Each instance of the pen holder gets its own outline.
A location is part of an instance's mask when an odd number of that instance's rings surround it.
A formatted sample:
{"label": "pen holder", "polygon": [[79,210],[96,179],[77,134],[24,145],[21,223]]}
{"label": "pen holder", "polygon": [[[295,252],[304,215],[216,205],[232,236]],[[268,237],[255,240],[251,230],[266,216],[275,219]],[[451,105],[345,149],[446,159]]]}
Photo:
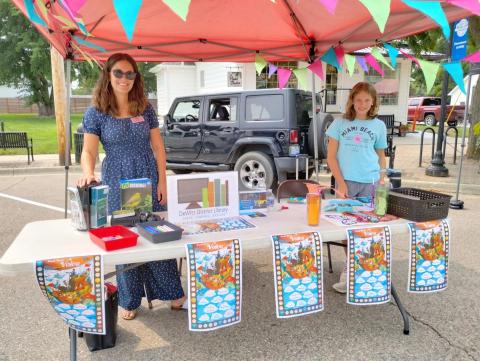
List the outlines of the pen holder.
{"label": "pen holder", "polygon": [[175,225],[164,220],[159,220],[161,221],[156,221],[140,223],[136,223],[137,230],[140,235],[153,243],[157,243],[173,241],[180,239],[182,237],[183,229]]}

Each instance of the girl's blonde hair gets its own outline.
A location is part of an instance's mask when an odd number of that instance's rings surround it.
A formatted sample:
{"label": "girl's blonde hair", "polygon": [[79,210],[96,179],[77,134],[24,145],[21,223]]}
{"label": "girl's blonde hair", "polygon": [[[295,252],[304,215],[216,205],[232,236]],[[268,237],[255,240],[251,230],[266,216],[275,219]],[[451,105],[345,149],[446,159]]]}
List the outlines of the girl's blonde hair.
{"label": "girl's blonde hair", "polygon": [[358,93],[363,92],[367,93],[373,98],[373,103],[371,107],[367,113],[367,117],[370,119],[377,117],[379,105],[377,92],[375,88],[370,84],[366,82],[359,82],[354,86],[350,92],[346,107],[346,111],[344,117],[349,120],[354,120],[356,117],[356,113],[354,107],[354,98]]}
{"label": "girl's blonde hair", "polygon": [[115,53],[109,57],[104,65],[93,93],[93,105],[102,112],[113,116],[118,115],[119,110],[110,80],[110,73],[114,65],[119,61],[125,60],[131,64],[134,72],[137,73],[133,86],[128,95],[129,109],[130,114],[135,116],[143,114],[148,104],[148,101],[145,95],[143,79],[134,60],[130,55],[121,53]]}

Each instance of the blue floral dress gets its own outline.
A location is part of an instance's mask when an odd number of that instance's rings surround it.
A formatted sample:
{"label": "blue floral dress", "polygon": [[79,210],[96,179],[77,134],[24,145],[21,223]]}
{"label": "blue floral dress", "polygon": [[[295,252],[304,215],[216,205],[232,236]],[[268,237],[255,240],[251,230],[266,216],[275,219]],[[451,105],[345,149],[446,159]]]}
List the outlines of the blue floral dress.
{"label": "blue floral dress", "polygon": [[[149,105],[141,117],[129,118],[115,118],[91,106],[84,115],[83,126],[84,132],[97,135],[104,148],[106,156],[102,164],[102,183],[109,185],[108,209],[110,213],[120,208],[120,192],[119,183],[121,179],[150,178],[152,182],[153,211],[163,210],[158,201],[157,192],[158,177],[157,164],[150,143],[150,129],[157,128],[159,124],[153,107]],[[182,298],[184,294],[177,268],[177,263],[175,259],[170,260],[150,262],[127,271],[122,271],[127,265],[120,265],[116,267],[120,306],[128,310],[134,310],[140,306],[142,297],[146,296],[150,300],[156,299],[163,300],[172,300]]]}

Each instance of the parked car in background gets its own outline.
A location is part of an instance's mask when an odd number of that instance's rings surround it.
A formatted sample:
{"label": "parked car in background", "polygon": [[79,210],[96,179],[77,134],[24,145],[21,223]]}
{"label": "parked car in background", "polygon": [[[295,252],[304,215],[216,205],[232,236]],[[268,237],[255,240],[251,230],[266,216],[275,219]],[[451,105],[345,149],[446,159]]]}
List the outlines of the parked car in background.
{"label": "parked car in background", "polygon": [[[178,174],[194,171],[211,171],[234,170],[239,172],[239,189],[244,190],[258,189],[262,187],[275,188],[278,182],[294,175],[296,170],[296,155],[301,154],[313,156],[314,142],[312,115],[312,97],[310,92],[294,89],[266,89],[228,93],[205,94],[176,98],[164,120],[162,128],[167,157],[167,168]],[[325,129],[334,121],[331,114],[320,113],[321,101],[317,94],[317,138],[320,160],[326,156],[326,144]],[[306,172],[305,161],[298,161],[299,172]],[[313,167],[312,157],[308,169]]]}
{"label": "parked car in background", "polygon": [[[415,117],[417,122],[424,122],[426,125],[433,126],[437,124],[441,117],[441,97],[415,97],[409,98],[408,105],[408,122],[413,122]],[[453,105],[447,105],[446,110],[447,121],[448,125],[457,125],[457,123],[463,121],[465,108],[463,105],[451,106]]]}

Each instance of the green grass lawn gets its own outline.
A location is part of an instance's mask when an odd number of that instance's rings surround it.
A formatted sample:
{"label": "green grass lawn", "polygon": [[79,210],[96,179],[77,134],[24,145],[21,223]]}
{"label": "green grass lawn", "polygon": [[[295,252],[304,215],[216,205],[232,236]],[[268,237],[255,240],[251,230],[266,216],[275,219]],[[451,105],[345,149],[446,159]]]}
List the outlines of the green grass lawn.
{"label": "green grass lawn", "polygon": [[[429,127],[423,124],[417,124],[416,127],[416,131],[421,132],[426,128]],[[463,125],[459,125],[458,127],[457,125],[458,135],[458,136],[460,140],[463,134]],[[456,135],[455,134],[454,130],[449,130],[448,135],[449,137],[453,137]],[[438,135],[438,126],[434,126],[432,127],[435,131],[436,135]],[[469,128],[467,128],[466,131],[466,137],[468,137],[469,133]],[[443,129],[446,130],[446,128]],[[431,134],[431,132],[428,133]]]}
{"label": "green grass lawn", "polygon": [[[54,154],[58,153],[58,147],[55,117],[39,117],[35,114],[0,114],[0,122],[3,122],[5,131],[16,131],[27,132],[28,137],[33,139],[33,148],[34,154]],[[78,124],[82,121],[83,114],[71,114],[71,124],[72,134],[76,131]],[[0,155],[9,154],[26,154],[26,149],[10,149],[4,150],[0,148]],[[73,150],[73,139],[72,141],[72,152]]]}

